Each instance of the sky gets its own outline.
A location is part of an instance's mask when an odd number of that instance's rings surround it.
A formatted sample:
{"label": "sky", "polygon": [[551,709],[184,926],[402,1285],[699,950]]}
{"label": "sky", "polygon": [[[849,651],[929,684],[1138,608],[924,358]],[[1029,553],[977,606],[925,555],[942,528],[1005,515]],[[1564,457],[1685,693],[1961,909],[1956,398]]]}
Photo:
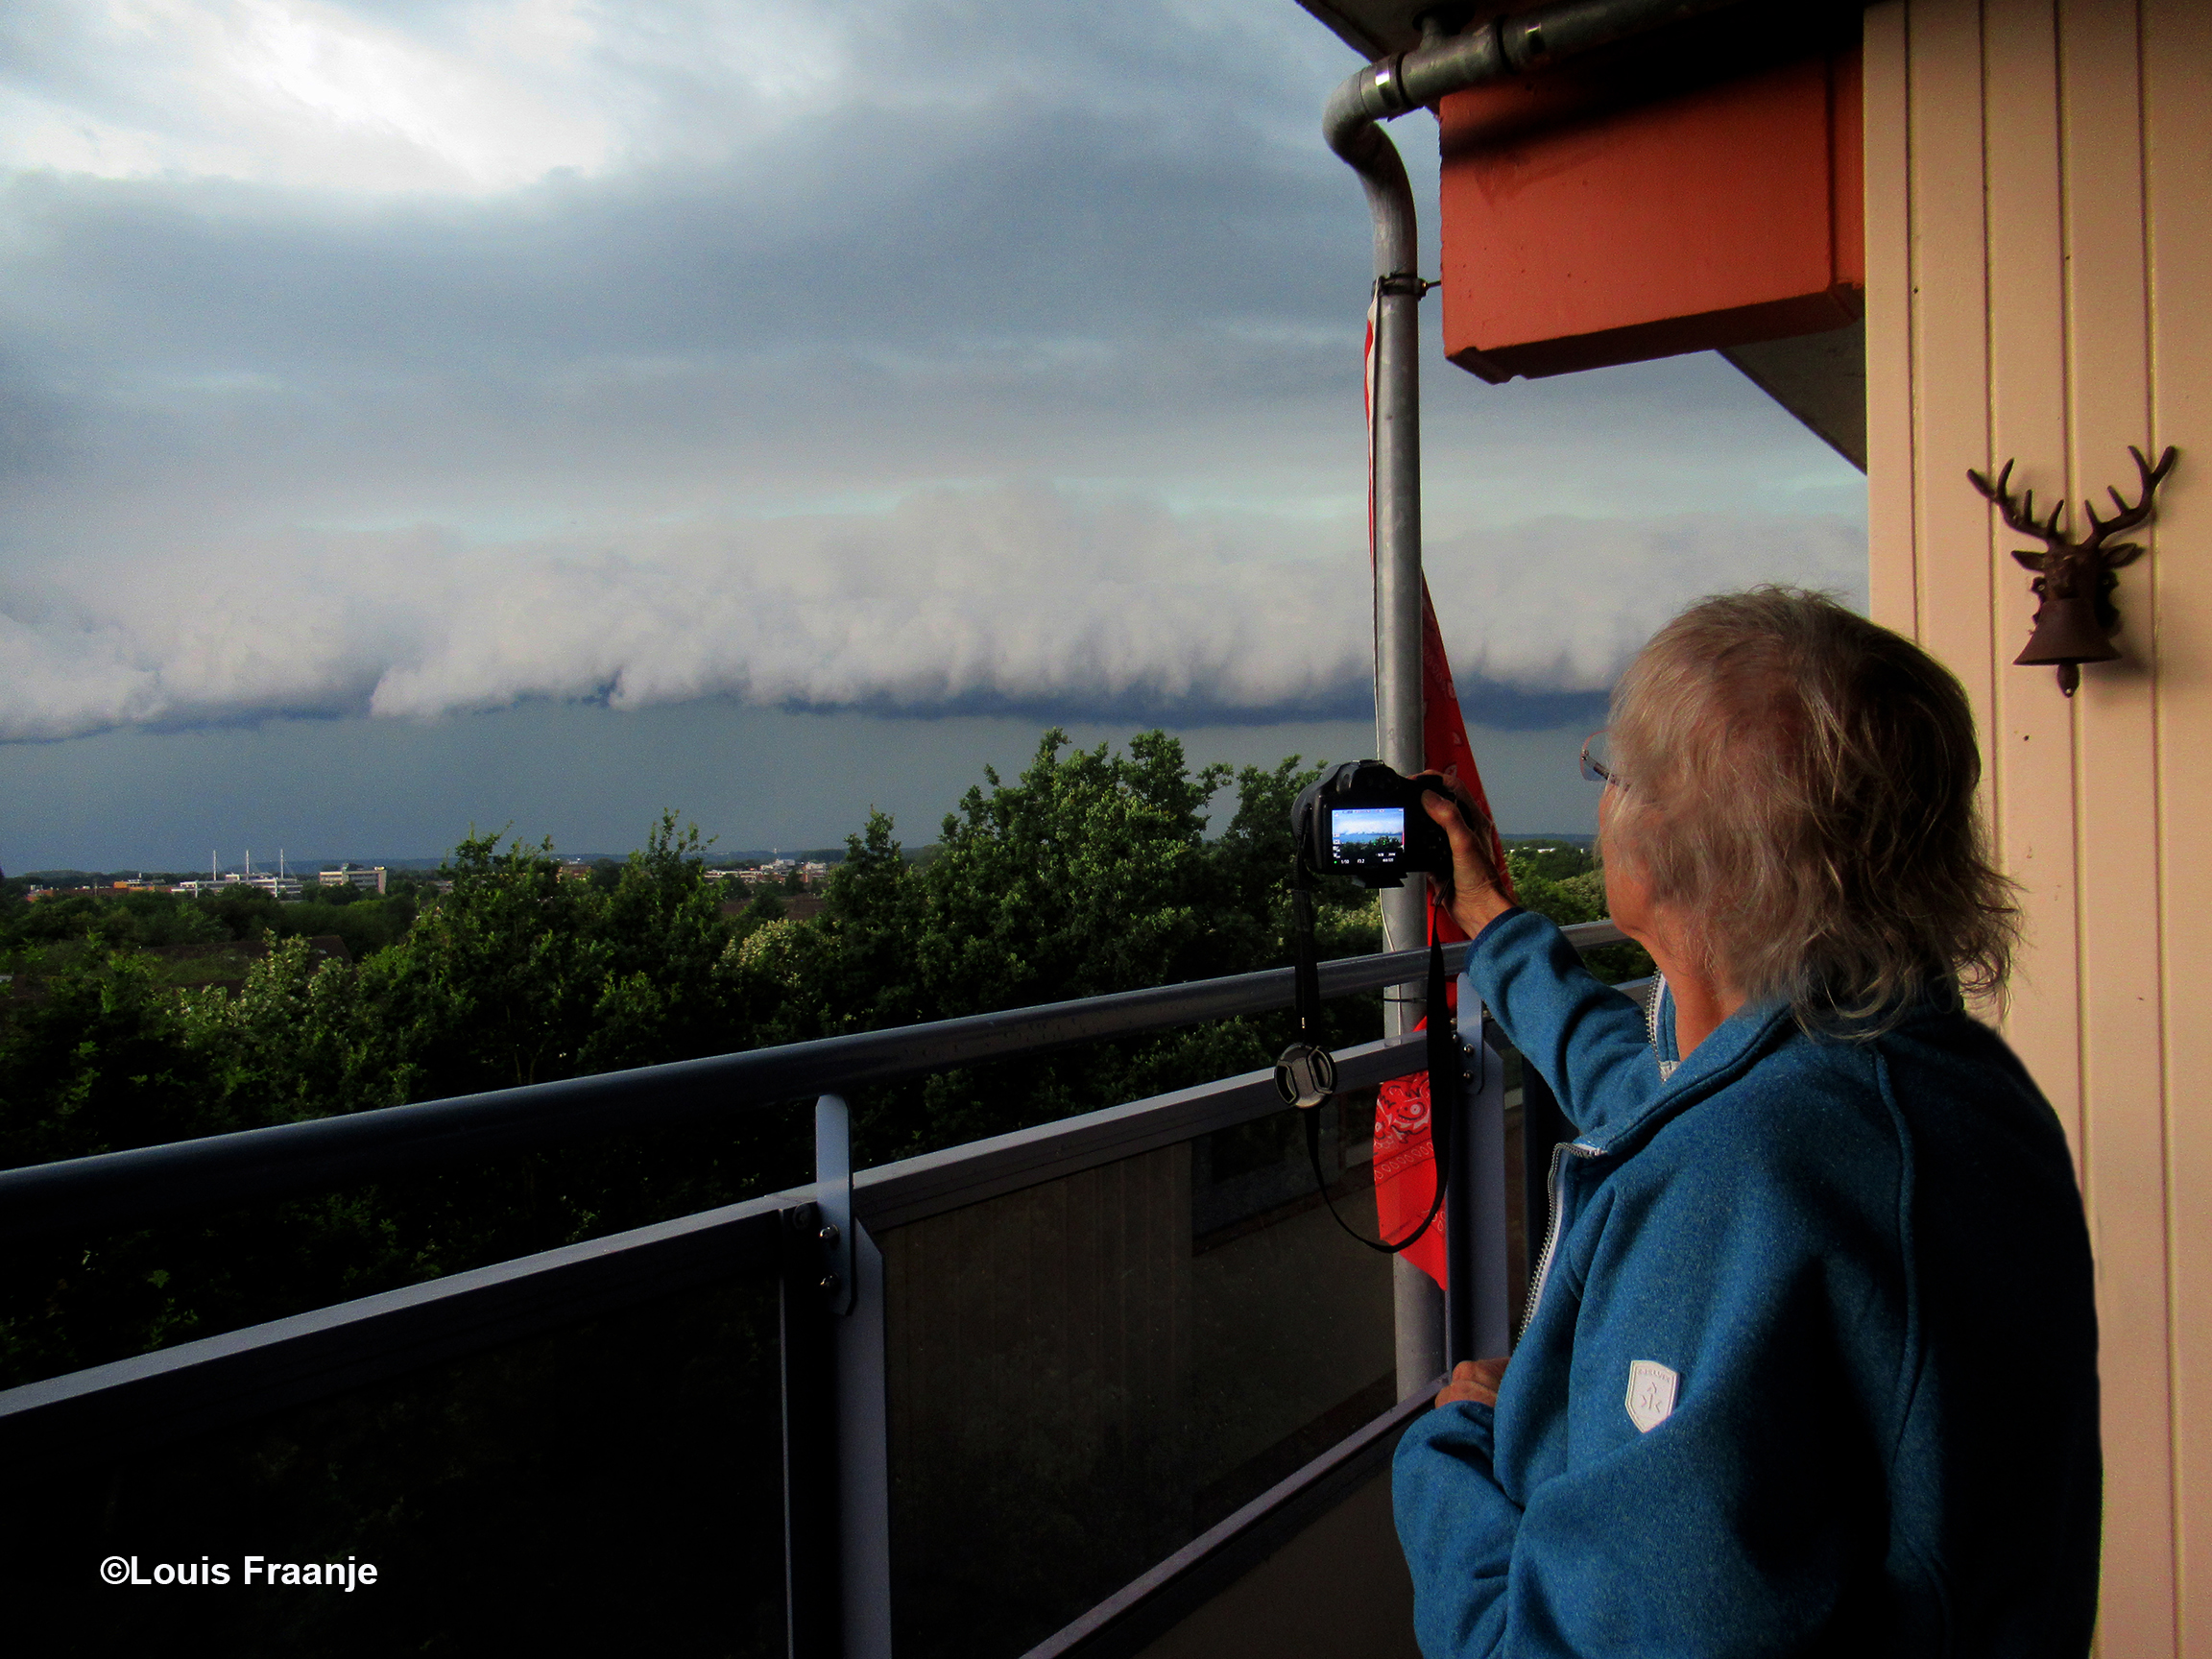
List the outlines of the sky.
{"label": "sky", "polygon": [[[433,857],[475,827],[619,853],[673,806],[730,850],[835,844],[877,805],[920,843],[987,764],[1017,770],[1053,724],[1089,746],[1164,725],[1199,762],[1357,757],[1373,750],[1359,354],[1370,241],[1359,187],[1318,138],[1321,101],[1358,60],[1290,0],[16,0],[0,14],[0,869],[234,866],[242,858]],[[1692,597],[1769,579],[1864,600],[1863,478],[1712,355],[1490,388],[1442,361],[1433,299],[1423,372],[1427,566],[1486,781],[1509,831],[1587,830],[1596,805],[1573,757],[1634,648]],[[1435,202],[1434,123],[1420,113],[1393,125],[1422,202]]]}

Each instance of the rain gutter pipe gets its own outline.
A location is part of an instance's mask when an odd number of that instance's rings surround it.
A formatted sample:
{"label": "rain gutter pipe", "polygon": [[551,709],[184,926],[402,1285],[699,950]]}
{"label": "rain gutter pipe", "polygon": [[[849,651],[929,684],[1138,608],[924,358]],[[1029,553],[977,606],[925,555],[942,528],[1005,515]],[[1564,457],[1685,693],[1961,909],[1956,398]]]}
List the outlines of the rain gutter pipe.
{"label": "rain gutter pipe", "polygon": [[[1448,36],[1434,12],[1422,17],[1423,45],[1369,63],[1343,82],[1326,102],[1322,130],[1331,149],[1359,175],[1371,211],[1374,243],[1375,360],[1371,438],[1378,757],[1407,776],[1424,767],[1418,303],[1430,285],[1418,274],[1417,212],[1401,156],[1379,123],[1433,104],[1445,95],[1526,74],[1636,36],[1721,9],[1741,0],[1564,0],[1558,4],[1490,20]],[[1444,1309],[1432,1282],[1401,1257],[1393,1260],[1399,1392],[1402,1398],[1445,1370]],[[1381,893],[1385,950],[1414,950],[1424,943],[1424,891],[1412,884]],[[1406,984],[1386,991],[1385,1034],[1408,1033],[1423,1017],[1421,991]],[[1470,1205],[1446,1206],[1465,1218]]]}

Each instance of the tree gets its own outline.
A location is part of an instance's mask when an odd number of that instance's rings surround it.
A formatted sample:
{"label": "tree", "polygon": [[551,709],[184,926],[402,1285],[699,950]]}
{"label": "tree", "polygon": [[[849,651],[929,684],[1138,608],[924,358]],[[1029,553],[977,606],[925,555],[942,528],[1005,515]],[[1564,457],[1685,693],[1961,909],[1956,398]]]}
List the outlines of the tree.
{"label": "tree", "polygon": [[[927,862],[908,861],[886,816],[877,811],[828,879],[823,913],[809,924],[770,924],[737,949],[737,967],[763,1040],[789,1041],[1177,982],[1287,962],[1288,802],[1311,776],[1291,759],[1272,771],[1246,769],[1228,833],[1207,842],[1207,805],[1230,777],[1227,767],[1189,768],[1180,744],[1161,732],[1139,734],[1120,757],[1106,748],[1069,752],[1065,733],[1050,731],[1025,772],[1010,782],[991,769],[946,820]],[[978,1069],[958,1069],[857,1103],[864,1157],[878,1162],[1267,1064],[1286,1037],[1287,1020],[1234,1022]],[[1327,896],[1324,950],[1371,949],[1375,931],[1366,895],[1347,888]],[[1379,1021],[1379,1003],[1332,1010],[1347,1031]]]}
{"label": "tree", "polygon": [[[63,970],[50,973],[40,951],[17,962],[17,973],[35,975],[38,995],[14,1000],[0,1030],[0,1166],[34,1164],[208,1135],[249,1125],[232,1116],[186,1036],[186,1012],[156,977],[151,959],[129,949],[94,945],[74,951]],[[198,1333],[200,1296],[173,1284],[176,1269],[196,1251],[172,1236],[163,1251],[144,1233],[17,1247],[0,1254],[0,1386],[158,1346]]]}
{"label": "tree", "polygon": [[[1510,848],[1506,857],[1519,903],[1564,926],[1594,922],[1609,916],[1602,871],[1592,854],[1575,848],[1532,849]],[[1585,954],[1585,963],[1597,976],[1610,983],[1644,977],[1656,971],[1649,956],[1639,945],[1605,946]]]}
{"label": "tree", "polygon": [[0,1166],[35,1164],[215,1133],[239,1125],[210,1097],[204,1063],[187,1048],[185,1010],[156,980],[150,958],[130,950],[102,946],[75,954],[66,971],[49,974],[44,953],[35,951],[16,967],[39,994],[15,1000],[0,1029]]}
{"label": "tree", "polygon": [[590,1033],[578,1051],[579,1070],[591,1071],[707,1054],[743,1046],[745,1035],[723,959],[730,938],[716,885],[706,880],[702,840],[695,825],[677,830],[677,814],[671,809],[649,833],[646,849],[630,854],[597,922],[608,946],[604,978],[590,1016]]}
{"label": "tree", "polygon": [[[234,997],[216,990],[180,996],[157,982],[153,959],[127,947],[68,941],[69,962],[17,961],[35,994],[10,1002],[0,1025],[0,1161],[31,1163],[746,1046],[725,961],[732,940],[695,855],[699,837],[666,814],[611,889],[560,880],[549,850],[472,836],[456,851],[453,892],[426,908],[406,937],[358,968],[314,956],[303,938],[276,939]],[[805,1134],[792,1115],[768,1113],[398,1179],[132,1235],[22,1251],[0,1262],[0,1385],[700,1208],[802,1174]]]}
{"label": "tree", "polygon": [[[182,904],[159,895],[60,898],[0,910],[17,983],[0,1005],[0,1160],[21,1164],[666,1061],[1282,966],[1289,962],[1289,805],[1318,769],[1198,766],[1163,732],[1086,752],[1053,730],[1015,780],[986,770],[921,858],[907,856],[887,815],[873,810],[830,874],[817,918],[792,921],[772,883],[733,922],[705,875],[699,832],[665,812],[611,880],[563,881],[552,848],[470,834],[442,873],[453,885],[280,906],[256,892]],[[0,1265],[0,1384],[672,1215],[805,1176],[810,1121],[799,1111],[766,1110],[377,1184],[128,1238],[22,1253]],[[962,1069],[855,1095],[859,1156],[872,1164],[1268,1065],[1290,1036],[1286,1011]],[[140,947],[205,936],[267,941],[237,995],[165,987]],[[1602,914],[1602,874],[1513,854],[1524,902],[1565,922]],[[1324,957],[1370,952],[1382,943],[1372,894],[1335,882],[1318,893],[1317,948]],[[1379,997],[1330,1003],[1325,1036],[1340,1046],[1380,1034]],[[347,937],[356,964],[318,959],[299,932]],[[1208,814],[1232,781],[1235,806],[1211,839]]]}

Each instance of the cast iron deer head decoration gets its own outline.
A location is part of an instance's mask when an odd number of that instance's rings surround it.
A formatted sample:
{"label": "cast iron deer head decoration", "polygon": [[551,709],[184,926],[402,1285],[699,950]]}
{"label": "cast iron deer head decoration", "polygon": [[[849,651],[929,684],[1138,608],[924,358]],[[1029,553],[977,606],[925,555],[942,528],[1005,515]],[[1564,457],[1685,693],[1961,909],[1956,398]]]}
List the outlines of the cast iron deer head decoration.
{"label": "cast iron deer head decoration", "polygon": [[2141,479],[2141,498],[2131,506],[2115,488],[2108,489],[2119,514],[2109,521],[2100,518],[2093,504],[2083,503],[2091,533],[2078,541],[2058,529],[2068,506],[2062,498],[2043,522],[2036,518],[2032,490],[2016,500],[2008,485],[2015,462],[2008,460],[1994,481],[1969,469],[1968,477],[1977,490],[1998,508],[2008,528],[2045,542],[2044,551],[2012,550],[2014,559],[2037,574],[2031,588],[2039,600],[2031,641],[2015,661],[2016,664],[2056,664],[2061,691],[2071,698],[2080,684],[2079,663],[2115,660],[2120,654],[2109,642],[2121,620],[2111,597],[2118,585],[2117,572],[2146,551],[2140,543],[2110,541],[2111,536],[2139,527],[2152,516],[2155,491],[2176,465],[2178,450],[2169,445],[2153,469],[2140,449],[2129,446]]}

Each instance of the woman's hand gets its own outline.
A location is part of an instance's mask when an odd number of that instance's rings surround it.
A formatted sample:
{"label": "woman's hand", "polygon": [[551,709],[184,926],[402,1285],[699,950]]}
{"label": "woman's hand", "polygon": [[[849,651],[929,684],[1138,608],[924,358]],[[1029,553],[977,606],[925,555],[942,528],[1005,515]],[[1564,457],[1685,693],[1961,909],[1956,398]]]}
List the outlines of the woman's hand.
{"label": "woman's hand", "polygon": [[1470,792],[1453,769],[1440,774],[1427,773],[1421,776],[1440,778],[1459,804],[1458,807],[1430,792],[1422,795],[1423,809],[1446,831],[1453,854],[1454,873],[1449,891],[1444,896],[1452,916],[1470,940],[1512,905],[1503,890],[1493,858],[1494,835],[1489,818],[1478,807]]}
{"label": "woman's hand", "polygon": [[1435,1406],[1440,1408],[1452,1403],[1466,1401],[1496,1407],[1498,1391],[1507,1368],[1508,1358],[1500,1357],[1480,1360],[1461,1361],[1455,1369],[1449,1382],[1436,1397]]}

